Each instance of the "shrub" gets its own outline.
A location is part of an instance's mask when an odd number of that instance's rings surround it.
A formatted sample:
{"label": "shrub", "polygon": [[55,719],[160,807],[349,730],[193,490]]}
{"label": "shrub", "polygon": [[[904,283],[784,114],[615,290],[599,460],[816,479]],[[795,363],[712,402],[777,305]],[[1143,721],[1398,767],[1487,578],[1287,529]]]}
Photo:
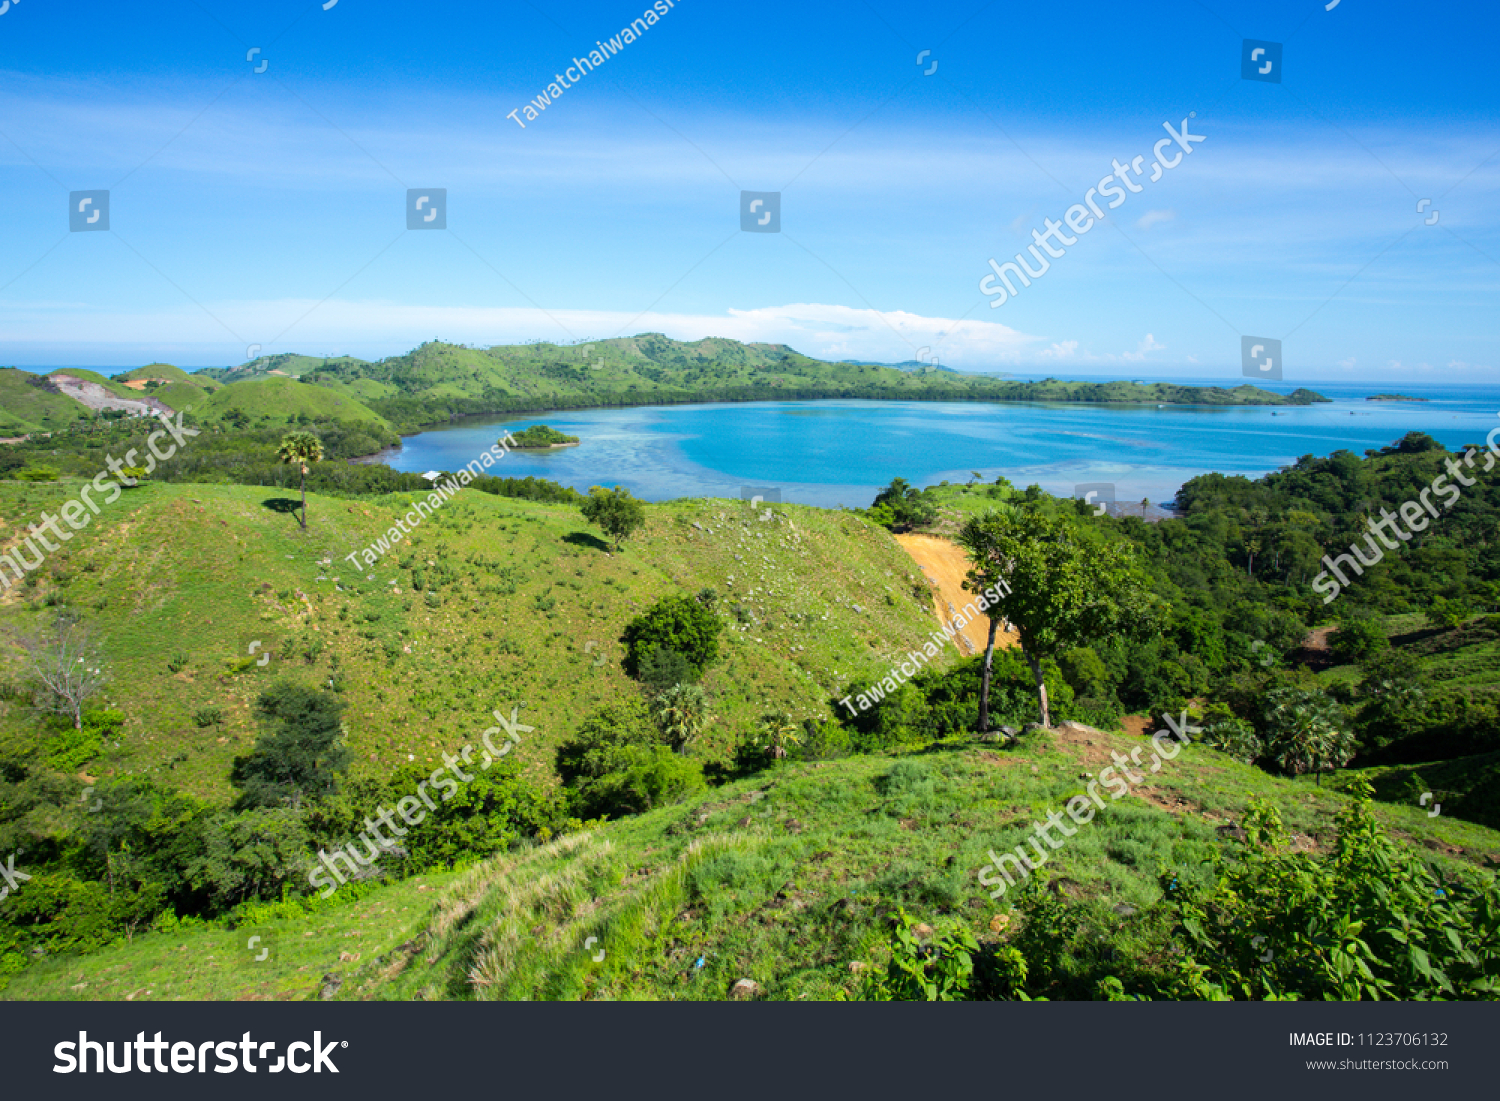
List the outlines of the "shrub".
{"label": "shrub", "polygon": [[1322,689],[1293,685],[1268,691],[1263,702],[1263,721],[1260,730],[1265,743],[1265,754],[1281,772],[1296,776],[1309,772],[1321,773],[1342,767],[1353,757],[1357,747],[1356,738],[1339,705]]}
{"label": "shrub", "polygon": [[221,706],[211,704],[198,708],[194,713],[193,717],[196,724],[199,728],[203,728],[223,724],[224,716]]}
{"label": "shrub", "polygon": [[652,651],[662,648],[673,650],[683,657],[696,675],[701,675],[704,669],[718,659],[720,637],[724,625],[714,613],[694,600],[684,597],[670,596],[662,599],[626,626],[623,636],[627,649],[626,669],[633,677],[641,674],[642,664]]}
{"label": "shrub", "polygon": [[975,959],[981,950],[973,934],[962,929],[935,939],[931,946],[922,944],[914,931],[914,920],[901,908],[894,919],[890,945],[891,956],[884,973],[878,972],[866,978],[858,996],[861,1001],[966,1001],[973,977]]}
{"label": "shrub", "polygon": [[296,810],[304,800],[321,800],[333,794],[351,756],[344,742],[341,717],[346,705],[332,693],[288,682],[279,682],[261,694],[256,703],[256,713],[265,726],[250,756],[236,758],[231,779],[242,789],[241,804],[246,807],[290,805]]}
{"label": "shrub", "polygon": [[1494,999],[1500,995],[1500,897],[1493,882],[1467,872],[1449,880],[1384,836],[1372,814],[1369,785],[1359,784],[1354,805],[1338,817],[1338,842],[1328,855],[1293,850],[1275,808],[1255,800],[1245,823],[1249,838],[1234,856],[1219,855],[1207,887],[1195,888],[1174,874],[1163,875],[1161,883],[1185,950],[1167,997],[1221,1000],[1379,1000]]}
{"label": "shrub", "polygon": [[1328,641],[1335,655],[1341,662],[1348,663],[1365,661],[1389,649],[1389,641],[1384,631],[1375,619],[1357,619],[1344,623],[1328,637]]}
{"label": "shrub", "polygon": [[852,751],[853,746],[849,731],[836,720],[827,720],[820,724],[813,719],[804,720],[804,734],[800,743],[788,751],[794,759],[815,761],[830,760],[846,756]]}
{"label": "shrub", "polygon": [[681,653],[667,647],[659,647],[648,652],[640,664],[639,678],[648,688],[657,693],[661,693],[681,684],[689,684],[697,681],[697,674],[688,660]]}
{"label": "shrub", "polygon": [[1197,740],[1206,745],[1217,748],[1246,763],[1253,763],[1265,755],[1265,744],[1251,723],[1235,715],[1226,704],[1211,704],[1206,710],[1200,725],[1201,733]]}

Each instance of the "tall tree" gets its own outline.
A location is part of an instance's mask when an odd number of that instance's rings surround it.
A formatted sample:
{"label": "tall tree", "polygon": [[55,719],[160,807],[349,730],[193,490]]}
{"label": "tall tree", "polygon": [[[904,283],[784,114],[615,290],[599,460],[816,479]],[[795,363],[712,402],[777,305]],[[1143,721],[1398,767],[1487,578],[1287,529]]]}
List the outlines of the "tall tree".
{"label": "tall tree", "polygon": [[581,505],[582,514],[587,521],[596,525],[613,539],[616,552],[620,549],[624,539],[645,524],[645,507],[643,502],[635,498],[623,487],[619,486],[609,489],[599,486],[590,487],[588,498]]}
{"label": "tall tree", "polygon": [[306,476],[308,472],[308,464],[322,460],[324,455],[322,442],[315,434],[304,431],[297,431],[284,436],[277,450],[277,456],[283,464],[297,464],[300,470],[302,507],[299,519],[301,527],[305,530],[307,526]]}
{"label": "tall tree", "polygon": [[984,665],[979,722],[981,731],[988,728],[988,687],[997,621],[1007,620],[1019,634],[1022,653],[1033,673],[1042,725],[1052,725],[1042,664],[1076,647],[1097,642],[1112,634],[1141,635],[1157,630],[1162,620],[1161,602],[1152,593],[1129,545],[1105,542],[1098,533],[1084,531],[1065,518],[1024,511],[1013,514],[994,512],[969,518],[957,537],[972,561],[964,587],[973,592],[995,591],[999,600],[988,602],[985,610],[991,621]]}
{"label": "tall tree", "polygon": [[241,806],[246,807],[290,805],[295,811],[306,799],[319,800],[333,794],[350,761],[341,720],[345,705],[334,693],[288,682],[279,682],[261,694],[256,703],[256,714],[265,726],[250,755],[235,759],[231,780],[242,789]]}

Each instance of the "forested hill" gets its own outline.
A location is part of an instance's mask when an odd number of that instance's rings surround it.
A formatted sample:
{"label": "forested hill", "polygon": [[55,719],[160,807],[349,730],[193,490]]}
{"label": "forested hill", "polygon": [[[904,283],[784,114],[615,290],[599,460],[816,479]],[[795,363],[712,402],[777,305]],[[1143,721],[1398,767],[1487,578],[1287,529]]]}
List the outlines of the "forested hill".
{"label": "forested hill", "polygon": [[717,337],[687,343],[649,333],[566,346],[542,343],[475,348],[433,341],[402,355],[372,363],[346,357],[324,360],[294,355],[263,358],[233,369],[212,371],[223,382],[254,381],[274,372],[337,390],[360,401],[393,424],[409,428],[467,414],[682,402],[834,398],[1151,403],[1230,405],[1308,404],[1328,399],[1303,389],[1285,397],[1247,384],[1230,389],[1126,382],[1086,383],[1053,380],[1025,383],[923,367],[916,370],[857,363],[819,361],[780,344],[744,343]]}

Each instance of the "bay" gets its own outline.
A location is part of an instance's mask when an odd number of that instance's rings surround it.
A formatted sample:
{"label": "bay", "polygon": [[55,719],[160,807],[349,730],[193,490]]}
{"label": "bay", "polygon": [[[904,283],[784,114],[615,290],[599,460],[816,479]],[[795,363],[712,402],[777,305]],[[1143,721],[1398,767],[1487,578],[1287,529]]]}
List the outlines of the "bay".
{"label": "bay", "polygon": [[[469,418],[408,437],[401,448],[371,458],[401,471],[458,470],[498,439],[501,430],[543,423],[581,438],[582,445],[551,452],[511,452],[490,474],[547,478],[586,492],[591,485],[621,485],[648,502],[683,497],[735,497],[772,487],[786,501],[825,506],[867,507],[878,489],[899,475],[918,485],[1003,476],[1019,487],[1034,483],[1051,493],[1069,497],[1078,483],[1111,483],[1117,500],[1169,502],[1186,479],[1210,471],[1256,477],[1306,456],[1380,448],[1413,431],[1428,433],[1451,450],[1480,443],[1500,424],[1500,386],[1436,384],[1373,387],[1368,384],[1325,383],[1311,386],[1334,402],[1302,407],[1130,406],[1065,403],[891,402],[845,400],[704,404],[584,410],[514,416]],[[1365,397],[1385,391],[1426,398],[1425,402],[1369,402]]]}

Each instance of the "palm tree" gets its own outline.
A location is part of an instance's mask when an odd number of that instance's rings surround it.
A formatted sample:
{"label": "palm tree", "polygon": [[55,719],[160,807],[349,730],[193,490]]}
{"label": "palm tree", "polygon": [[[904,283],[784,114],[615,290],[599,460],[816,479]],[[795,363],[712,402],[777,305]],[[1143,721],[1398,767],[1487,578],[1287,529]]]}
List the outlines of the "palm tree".
{"label": "palm tree", "polygon": [[797,746],[801,740],[798,733],[801,727],[788,712],[772,712],[763,716],[761,725],[766,741],[766,749],[769,757],[776,760],[784,759],[788,753],[788,746]]}
{"label": "palm tree", "polygon": [[284,436],[277,450],[277,456],[283,464],[297,463],[300,469],[302,506],[299,521],[302,529],[306,530],[307,503],[306,494],[306,478],[309,463],[320,461],[324,458],[323,446],[320,439],[314,434],[304,431],[297,431]]}
{"label": "palm tree", "polygon": [[688,747],[715,719],[708,711],[708,699],[700,685],[679,683],[659,695],[656,700],[656,718],[663,732],[673,743],[673,748],[684,754]]}

